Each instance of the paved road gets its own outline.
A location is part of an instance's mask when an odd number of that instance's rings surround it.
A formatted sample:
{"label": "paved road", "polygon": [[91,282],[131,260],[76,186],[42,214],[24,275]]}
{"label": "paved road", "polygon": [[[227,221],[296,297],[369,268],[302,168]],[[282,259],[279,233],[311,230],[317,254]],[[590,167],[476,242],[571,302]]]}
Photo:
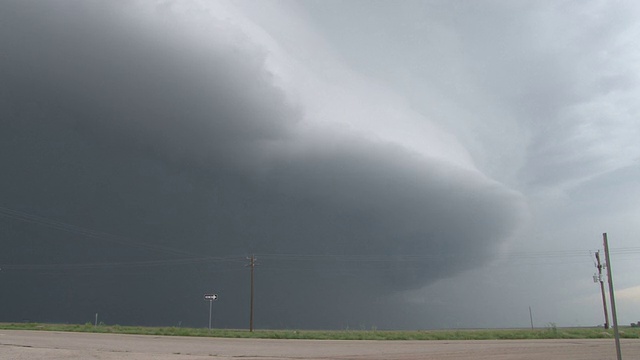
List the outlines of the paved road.
{"label": "paved road", "polygon": [[[360,360],[364,359],[391,360],[444,359],[450,360],[473,359],[506,359],[531,360],[572,359],[589,360],[616,359],[614,340],[610,339],[584,340],[517,340],[495,341],[343,341],[297,340],[234,339],[154,336],[131,335],[0,330],[0,359],[20,360],[25,359],[88,359],[111,360],[119,359],[132,360],[194,360],[198,359],[219,360],[237,359],[248,360],[280,359],[335,360]],[[623,359],[640,359],[640,339],[622,340]]]}

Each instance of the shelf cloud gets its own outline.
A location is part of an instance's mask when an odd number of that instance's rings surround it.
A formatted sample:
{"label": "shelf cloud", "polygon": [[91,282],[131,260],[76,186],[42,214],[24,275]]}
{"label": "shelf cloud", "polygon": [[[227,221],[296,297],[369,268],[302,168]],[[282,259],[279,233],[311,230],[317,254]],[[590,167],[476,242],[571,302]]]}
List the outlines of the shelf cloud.
{"label": "shelf cloud", "polygon": [[249,283],[245,257],[256,253],[256,316],[258,327],[340,327],[365,323],[397,327],[412,321],[409,317],[391,319],[379,310],[403,306],[392,294],[421,287],[493,261],[496,252],[521,225],[527,213],[524,198],[478,170],[466,148],[452,134],[411,109],[394,94],[338,66],[330,58],[306,65],[279,39],[230,4],[193,2],[4,1],[0,7],[0,159],[3,165],[0,192],[3,280],[11,286],[0,312],[2,319],[15,320],[89,322],[96,311],[108,323],[203,325],[204,292],[219,291],[216,325],[241,328],[247,320]]}

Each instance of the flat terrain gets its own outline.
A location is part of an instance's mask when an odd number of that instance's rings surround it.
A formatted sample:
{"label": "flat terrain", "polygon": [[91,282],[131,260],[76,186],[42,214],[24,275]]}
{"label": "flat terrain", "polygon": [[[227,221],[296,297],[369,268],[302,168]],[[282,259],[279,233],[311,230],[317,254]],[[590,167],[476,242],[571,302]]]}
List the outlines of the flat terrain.
{"label": "flat terrain", "polygon": [[[297,340],[253,339],[235,339],[164,336],[106,334],[13,330],[0,330],[0,359],[18,360],[23,359],[91,359],[110,360],[115,359],[142,360],[243,359],[255,360],[260,359],[343,359],[415,360],[420,359],[517,359],[521,360],[546,359],[576,359],[587,360],[616,359],[614,339],[556,340],[498,340],[466,341],[399,341]],[[635,358],[640,352],[640,339],[622,339],[623,358]]]}

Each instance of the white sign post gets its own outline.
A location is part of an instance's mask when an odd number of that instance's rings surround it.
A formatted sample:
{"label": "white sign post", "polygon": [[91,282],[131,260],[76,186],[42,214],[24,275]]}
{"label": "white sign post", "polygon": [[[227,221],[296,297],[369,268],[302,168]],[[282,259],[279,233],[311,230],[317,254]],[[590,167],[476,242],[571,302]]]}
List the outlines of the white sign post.
{"label": "white sign post", "polygon": [[218,299],[218,295],[216,294],[205,294],[204,297],[205,300],[209,300],[210,304],[209,309],[209,330],[211,330],[212,324],[212,303]]}

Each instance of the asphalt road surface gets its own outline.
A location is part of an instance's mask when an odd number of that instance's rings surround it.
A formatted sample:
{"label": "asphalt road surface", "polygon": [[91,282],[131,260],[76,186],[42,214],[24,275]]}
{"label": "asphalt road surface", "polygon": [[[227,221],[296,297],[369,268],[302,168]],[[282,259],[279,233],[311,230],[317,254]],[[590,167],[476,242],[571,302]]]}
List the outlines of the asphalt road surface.
{"label": "asphalt road surface", "polygon": [[[528,360],[572,359],[589,360],[616,359],[614,339],[568,340],[520,340],[478,341],[348,341],[302,340],[234,339],[81,333],[0,330],[0,359],[20,360],[25,359],[89,359],[110,360],[114,359],[137,360],[188,360],[201,359],[216,360],[229,359],[240,360],[285,359],[360,360],[364,359],[395,360],[440,359],[454,360],[465,359],[509,359]],[[640,339],[622,339],[622,359],[640,359]]]}

